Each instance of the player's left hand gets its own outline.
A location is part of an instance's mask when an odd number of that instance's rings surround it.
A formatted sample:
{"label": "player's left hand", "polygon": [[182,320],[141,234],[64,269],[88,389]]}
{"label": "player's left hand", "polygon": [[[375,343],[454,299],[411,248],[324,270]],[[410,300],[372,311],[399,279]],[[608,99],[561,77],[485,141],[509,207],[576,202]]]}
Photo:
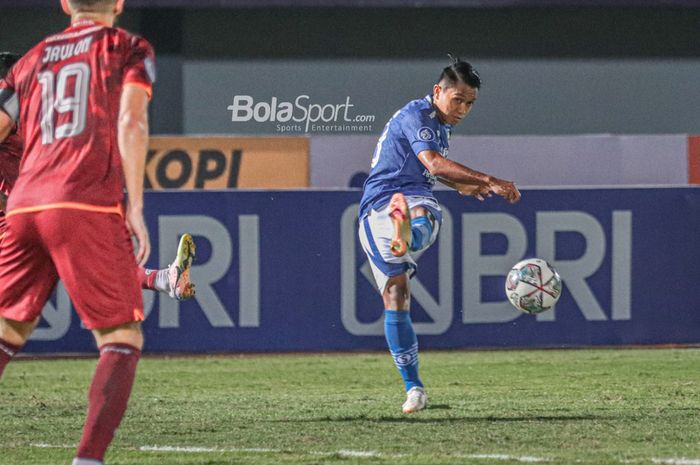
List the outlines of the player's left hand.
{"label": "player's left hand", "polygon": [[474,197],[479,200],[482,201],[491,196],[491,190],[490,185],[481,183],[475,184],[459,184],[456,186],[457,190],[461,195],[466,196],[470,196]]}
{"label": "player's left hand", "polygon": [[149,234],[145,224],[142,209],[129,207],[127,208],[126,219],[126,226],[131,236],[136,238],[138,244],[138,248],[136,254],[136,260],[139,266],[144,266],[150,254],[151,248]]}

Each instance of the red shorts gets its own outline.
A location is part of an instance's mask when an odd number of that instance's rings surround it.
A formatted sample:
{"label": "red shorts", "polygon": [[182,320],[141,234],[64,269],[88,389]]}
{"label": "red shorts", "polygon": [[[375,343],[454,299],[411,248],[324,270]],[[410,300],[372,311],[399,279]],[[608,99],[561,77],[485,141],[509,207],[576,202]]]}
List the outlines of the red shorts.
{"label": "red shorts", "polygon": [[8,226],[0,251],[0,317],[27,322],[35,320],[40,314],[59,278],[62,280],[77,312],[87,329],[107,328],[131,322],[143,320],[143,306],[140,285],[137,279],[137,265],[133,253],[133,247],[123,218],[116,214],[69,209],[51,209],[30,213],[19,213],[6,218]]}

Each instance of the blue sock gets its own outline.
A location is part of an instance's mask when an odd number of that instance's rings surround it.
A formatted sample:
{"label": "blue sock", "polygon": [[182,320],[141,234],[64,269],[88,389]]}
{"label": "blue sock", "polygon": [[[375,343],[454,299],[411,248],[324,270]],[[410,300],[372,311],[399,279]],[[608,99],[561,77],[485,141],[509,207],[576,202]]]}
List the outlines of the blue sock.
{"label": "blue sock", "polygon": [[418,344],[416,335],[414,331],[409,311],[396,311],[387,309],[385,312],[385,334],[389,349],[396,365],[404,381],[405,385],[407,391],[416,386],[423,387],[418,372]]}
{"label": "blue sock", "polygon": [[433,226],[428,216],[419,216],[411,220],[411,231],[412,235],[410,247],[410,251],[417,251],[427,247],[431,238],[433,231]]}

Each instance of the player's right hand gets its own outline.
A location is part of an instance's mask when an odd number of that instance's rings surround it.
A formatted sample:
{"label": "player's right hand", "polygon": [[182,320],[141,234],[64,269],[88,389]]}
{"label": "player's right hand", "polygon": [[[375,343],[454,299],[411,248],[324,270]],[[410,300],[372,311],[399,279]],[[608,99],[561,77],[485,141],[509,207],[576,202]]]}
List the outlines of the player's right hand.
{"label": "player's right hand", "polygon": [[146,227],[142,209],[129,206],[127,207],[126,220],[126,226],[131,236],[136,238],[138,244],[138,248],[136,252],[136,260],[139,266],[144,266],[150,254],[151,248],[149,234]]}
{"label": "player's right hand", "polygon": [[521,197],[521,195],[519,191],[513,182],[494,178],[490,183],[491,191],[498,195],[502,197],[506,200],[511,203],[515,203],[519,201]]}

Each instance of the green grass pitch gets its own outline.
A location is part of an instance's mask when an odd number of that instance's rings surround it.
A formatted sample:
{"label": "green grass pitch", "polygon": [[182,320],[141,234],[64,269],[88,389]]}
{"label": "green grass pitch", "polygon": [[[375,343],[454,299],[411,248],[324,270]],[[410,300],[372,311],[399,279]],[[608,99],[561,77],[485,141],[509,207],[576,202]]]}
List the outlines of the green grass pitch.
{"label": "green grass pitch", "polygon": [[[628,350],[569,350],[425,352],[421,354],[422,375],[430,397],[430,409],[411,415],[401,414],[402,384],[388,354],[284,355],[172,358],[143,358],[128,412],[107,456],[107,465],[341,464],[385,465],[525,464],[645,464],[700,465],[700,349],[632,349]],[[82,427],[88,386],[95,359],[62,360],[17,361],[9,365],[0,383],[0,465],[69,465]]]}

